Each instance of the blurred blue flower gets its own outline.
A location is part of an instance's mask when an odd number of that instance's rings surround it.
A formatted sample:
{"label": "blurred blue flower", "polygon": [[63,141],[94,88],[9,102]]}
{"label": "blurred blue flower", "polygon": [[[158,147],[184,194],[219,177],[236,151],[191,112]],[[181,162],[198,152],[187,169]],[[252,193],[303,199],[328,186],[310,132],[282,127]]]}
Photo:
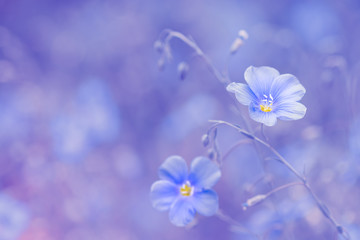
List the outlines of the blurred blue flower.
{"label": "blurred blue flower", "polygon": [[178,156],[171,156],[165,160],[165,162],[159,167],[159,176],[161,180],[155,182],[151,187],[151,198],[153,206],[155,209],[162,211],[170,210],[169,214],[170,220],[175,226],[184,226],[190,223],[194,218],[196,212],[197,212],[205,216],[210,216],[216,213],[218,209],[218,197],[215,191],[210,189],[219,180],[221,173],[217,165],[207,158],[205,157],[198,157],[193,160],[190,167],[190,173],[188,173],[187,165],[184,159]]}
{"label": "blurred blue flower", "polygon": [[278,118],[281,120],[297,120],[303,118],[306,112],[306,107],[302,104],[298,102],[304,95],[306,91],[304,87],[300,83],[296,77],[290,74],[284,74],[280,75],[276,69],[264,66],[260,67],[255,67],[251,66],[246,69],[244,76],[248,85],[240,83],[230,83],[227,87],[227,91],[234,93],[238,101],[244,105],[249,106],[249,112],[251,119],[269,126],[274,126]]}
{"label": "blurred blue flower", "polygon": [[21,203],[14,199],[8,195],[1,193],[0,196],[0,239],[17,239],[20,234],[24,231],[28,224],[30,217],[30,215],[26,207]]}
{"label": "blurred blue flower", "polygon": [[111,91],[106,83],[95,79],[91,79],[82,83],[79,87],[76,94],[72,99],[72,108],[63,113],[62,111],[52,119],[51,126],[55,153],[60,160],[71,162],[75,162],[82,159],[97,145],[114,141],[119,135],[121,127],[121,116],[115,101],[112,97]]}

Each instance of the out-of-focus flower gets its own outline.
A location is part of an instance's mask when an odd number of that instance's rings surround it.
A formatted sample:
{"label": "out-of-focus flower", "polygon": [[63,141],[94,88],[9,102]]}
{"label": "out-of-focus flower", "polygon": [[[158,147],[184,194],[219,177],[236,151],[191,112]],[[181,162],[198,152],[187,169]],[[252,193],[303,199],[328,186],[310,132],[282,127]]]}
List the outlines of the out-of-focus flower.
{"label": "out-of-focus flower", "polygon": [[54,117],[51,124],[54,146],[54,150],[59,159],[70,162],[78,161],[84,158],[92,148],[98,144],[111,142],[119,136],[121,125],[120,113],[114,101],[111,96],[111,93],[108,87],[104,82],[97,80],[89,80],[80,85],[76,95],[73,99],[73,108],[66,113],[62,113]]}
{"label": "out-of-focus flower", "polygon": [[306,107],[302,104],[298,102],[304,95],[306,91],[304,87],[300,83],[296,77],[290,74],[284,74],[280,75],[276,69],[267,66],[257,67],[250,66],[246,70],[244,76],[248,85],[240,83],[230,83],[227,87],[227,91],[234,93],[238,101],[244,105],[249,106],[249,112],[251,119],[269,126],[274,126],[278,118],[281,120],[297,120],[303,118],[306,112]]}
{"label": "out-of-focus flower", "polygon": [[155,182],[151,187],[151,198],[153,206],[155,209],[162,211],[170,210],[169,214],[170,220],[175,226],[185,226],[193,220],[196,212],[197,212],[205,216],[210,216],[216,213],[218,209],[218,197],[215,191],[210,189],[219,180],[221,173],[217,165],[206,157],[198,157],[193,160],[190,167],[190,173],[188,173],[187,165],[184,159],[179,156],[171,156],[165,160],[165,162],[159,167],[159,176],[161,180]]}
{"label": "out-of-focus flower", "polygon": [[18,237],[23,231],[27,226],[29,219],[29,215],[28,211],[25,206],[11,197],[7,195],[2,193],[0,196],[0,239],[17,239]]}

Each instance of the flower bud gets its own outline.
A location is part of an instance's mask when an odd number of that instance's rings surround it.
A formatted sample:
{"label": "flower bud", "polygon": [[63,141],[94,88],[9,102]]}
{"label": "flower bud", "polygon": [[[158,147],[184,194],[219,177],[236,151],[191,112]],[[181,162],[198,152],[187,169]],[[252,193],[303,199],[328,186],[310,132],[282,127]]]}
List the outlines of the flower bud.
{"label": "flower bud", "polygon": [[210,139],[209,141],[209,135],[207,134],[205,134],[203,135],[201,140],[204,147],[207,147],[209,143]]}
{"label": "flower bud", "polygon": [[213,149],[208,149],[208,158],[212,160],[213,158],[214,160],[215,154],[215,153]]}
{"label": "flower bud", "polygon": [[265,198],[266,200],[267,195],[261,194],[259,195],[257,195],[249,199],[244,203],[241,205],[243,205],[243,209],[245,210],[249,207],[253,206],[258,203],[264,200]]}
{"label": "flower bud", "polygon": [[230,52],[231,54],[235,54],[240,47],[241,46],[243,45],[243,40],[239,38],[236,38],[232,45],[231,44]]}
{"label": "flower bud", "polygon": [[230,48],[230,52],[231,54],[235,54],[238,50],[244,43],[244,41],[248,39],[248,34],[245,30],[241,30],[238,32],[238,36],[234,41]]}
{"label": "flower bud", "polygon": [[180,79],[180,80],[184,80],[186,78],[189,68],[188,64],[185,62],[181,62],[180,64],[179,62],[178,68],[178,72]]}

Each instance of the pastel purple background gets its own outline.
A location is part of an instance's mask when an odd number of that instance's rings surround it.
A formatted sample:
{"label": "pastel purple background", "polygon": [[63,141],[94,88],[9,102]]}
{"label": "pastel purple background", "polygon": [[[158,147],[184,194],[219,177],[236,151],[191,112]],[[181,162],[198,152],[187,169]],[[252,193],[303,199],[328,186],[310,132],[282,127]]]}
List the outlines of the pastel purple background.
{"label": "pastel purple background", "polygon": [[[360,45],[360,2],[356,0],[306,1],[267,0],[249,1],[184,0],[180,1],[139,1],[92,0],[88,1],[0,0],[0,240],[62,240],[213,239],[255,239],[249,235],[241,233],[215,217],[199,217],[197,225],[190,229],[177,228],[169,222],[167,213],[154,210],[149,199],[150,186],[157,178],[157,167],[171,154],[181,155],[190,163],[193,158],[207,153],[200,140],[210,125],[207,119],[220,119],[239,124],[239,117],[234,110],[235,103],[199,58],[192,58],[193,54],[187,46],[176,40],[172,42],[174,60],[160,73],[157,68],[158,53],[153,49],[153,43],[164,28],[170,28],[192,36],[219,69],[223,69],[227,61],[229,48],[240,29],[246,29],[250,37],[236,55],[229,60],[230,80],[244,82],[243,72],[250,65],[275,67],[282,73],[291,73],[297,76],[308,91],[302,101],[309,109],[304,119],[290,122],[279,121],[274,127],[265,129],[270,141],[301,173],[304,169],[311,186],[332,212],[334,218],[347,229],[355,240],[360,238],[360,111],[359,107]],[[220,197],[220,208],[247,228],[269,239],[337,239],[336,231],[318,209],[301,186],[296,186],[278,193],[265,202],[246,211],[242,211],[241,204],[254,195],[268,192],[272,188],[262,180],[253,190],[248,188],[264,175],[259,158],[252,145],[245,145],[234,152],[226,161],[222,170],[223,177],[215,187]],[[267,176],[275,187],[297,180],[279,162],[270,161],[266,164]],[[224,154],[234,142],[244,137],[229,128],[221,127],[218,132],[220,149]],[[178,79],[176,68],[179,61],[187,61],[191,67],[184,82]],[[248,119],[257,135],[259,125]],[[240,107],[247,118],[246,107]],[[270,154],[262,148],[265,157]]]}

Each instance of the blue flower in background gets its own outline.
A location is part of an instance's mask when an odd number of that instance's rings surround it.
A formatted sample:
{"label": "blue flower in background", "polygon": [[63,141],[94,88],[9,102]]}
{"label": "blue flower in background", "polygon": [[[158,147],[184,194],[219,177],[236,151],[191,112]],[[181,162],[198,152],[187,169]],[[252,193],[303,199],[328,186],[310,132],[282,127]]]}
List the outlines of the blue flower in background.
{"label": "blue flower in background", "polygon": [[52,134],[55,153],[60,160],[71,162],[75,162],[82,159],[96,146],[100,144],[105,144],[114,141],[119,135],[121,128],[121,116],[115,101],[114,100],[108,85],[103,81],[94,79],[90,79],[80,84],[75,96],[72,97],[72,107],[64,112],[60,111],[58,115],[55,115],[51,123]]}
{"label": "blue flower in background", "polygon": [[184,226],[190,223],[194,218],[196,212],[197,212],[205,216],[210,216],[216,213],[218,209],[218,197],[215,191],[209,189],[216,184],[221,175],[219,167],[212,161],[205,157],[198,157],[193,160],[190,167],[190,173],[188,173],[187,165],[184,159],[178,156],[171,156],[165,160],[165,162],[159,167],[159,176],[161,180],[155,182],[151,187],[151,198],[153,206],[155,209],[162,211],[170,210],[169,214],[170,220],[175,226]]}
{"label": "blue flower in background", "polygon": [[0,239],[4,240],[9,239],[7,240],[14,239],[18,239],[18,237],[26,228],[28,224],[30,219],[30,215],[27,208],[20,202],[8,195],[1,192],[0,197]]}
{"label": "blue flower in background", "polygon": [[298,102],[304,95],[306,91],[304,87],[300,83],[296,77],[290,74],[284,74],[280,75],[276,69],[264,66],[262,67],[255,67],[251,66],[246,69],[244,76],[248,85],[240,83],[230,83],[227,87],[227,91],[234,93],[238,101],[244,105],[249,106],[249,112],[251,119],[269,126],[274,126],[278,118],[281,120],[297,120],[303,118],[306,112],[306,107],[302,104]]}

